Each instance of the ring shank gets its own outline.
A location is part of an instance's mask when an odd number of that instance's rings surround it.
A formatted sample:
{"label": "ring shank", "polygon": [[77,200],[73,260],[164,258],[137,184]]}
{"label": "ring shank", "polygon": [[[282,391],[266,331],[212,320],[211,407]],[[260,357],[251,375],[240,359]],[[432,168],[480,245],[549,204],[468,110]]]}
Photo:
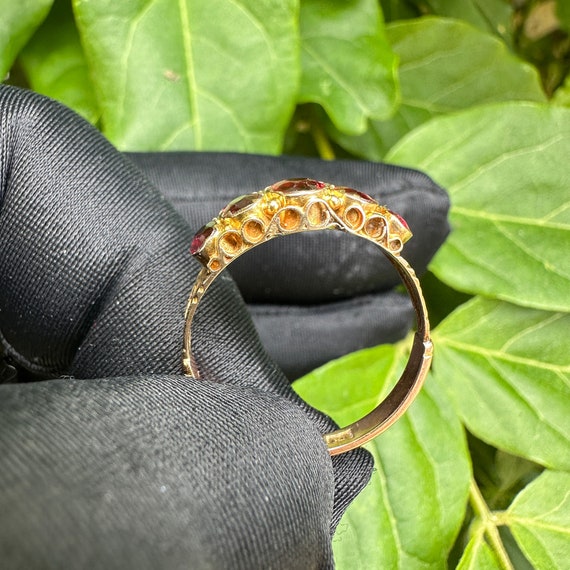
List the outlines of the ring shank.
{"label": "ring shank", "polygon": [[408,362],[399,380],[385,399],[367,415],[346,427],[324,435],[324,439],[331,455],[339,454],[363,445],[393,425],[405,412],[420,390],[429,370],[433,353],[433,345],[430,338],[430,330],[427,310],[418,280],[411,266],[402,258],[383,251],[399,273],[409,293],[415,310],[417,321],[417,330],[414,336]]}
{"label": "ring shank", "polygon": [[[339,454],[361,446],[387,429],[402,416],[421,388],[431,364],[433,346],[430,337],[430,329],[427,310],[418,280],[412,267],[400,256],[381,248],[400,275],[409,294],[417,316],[417,330],[415,334],[408,362],[400,378],[389,394],[377,407],[364,417],[346,427],[324,434],[323,438],[331,455]],[[199,274],[189,299],[186,311],[186,321],[184,335],[184,345],[183,364],[186,374],[199,379],[199,371],[191,353],[191,324],[201,298],[219,273],[213,273],[204,267]]]}
{"label": "ring shank", "polygon": [[331,455],[339,454],[361,446],[383,432],[396,422],[404,413],[419,391],[429,368],[432,354],[432,343],[424,340],[416,332],[407,365],[401,377],[390,393],[377,407],[364,417],[346,427],[324,435],[324,439]]}

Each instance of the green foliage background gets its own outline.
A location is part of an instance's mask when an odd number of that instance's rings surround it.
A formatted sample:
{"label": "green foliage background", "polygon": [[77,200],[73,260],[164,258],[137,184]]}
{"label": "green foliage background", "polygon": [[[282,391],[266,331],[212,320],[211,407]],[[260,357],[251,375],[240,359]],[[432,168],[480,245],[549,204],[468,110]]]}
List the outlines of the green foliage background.
{"label": "green foliage background", "polygon": [[[314,154],[329,159],[352,156],[421,168],[450,192],[452,234],[431,264],[423,283],[434,320],[435,360],[424,389],[402,420],[368,447],[377,460],[372,482],[348,511],[333,539],[338,568],[375,568],[522,568],[570,568],[570,199],[570,39],[570,4],[565,0],[381,0],[72,0],[0,0],[0,74],[11,83],[28,86],[67,104],[97,126],[121,150],[231,150],[248,152]],[[375,406],[398,377],[411,342],[364,350],[322,367],[295,383],[299,394],[343,424]]]}

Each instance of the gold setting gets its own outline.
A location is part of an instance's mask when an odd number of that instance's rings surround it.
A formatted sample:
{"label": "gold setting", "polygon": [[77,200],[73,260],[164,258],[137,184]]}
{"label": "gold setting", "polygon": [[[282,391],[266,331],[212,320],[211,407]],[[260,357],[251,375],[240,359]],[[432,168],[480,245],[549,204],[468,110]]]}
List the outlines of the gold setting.
{"label": "gold setting", "polygon": [[360,236],[378,245],[398,271],[409,292],[416,311],[418,326],[407,366],[399,381],[385,400],[365,417],[349,426],[323,436],[331,454],[338,454],[362,445],[389,427],[402,415],[419,391],[430,366],[433,348],[429,334],[429,323],[425,304],[419,283],[412,268],[400,255],[403,245],[413,236],[407,225],[399,215],[380,205],[369,196],[355,190],[309,179],[289,179],[274,184],[263,191],[239,197],[228,204],[213,221],[202,228],[195,236],[190,251],[203,265],[188,299],[184,340],[183,366],[186,374],[199,379],[199,372],[191,353],[191,323],[200,300],[214,279],[235,259],[255,246],[279,236],[301,232],[334,229]]}

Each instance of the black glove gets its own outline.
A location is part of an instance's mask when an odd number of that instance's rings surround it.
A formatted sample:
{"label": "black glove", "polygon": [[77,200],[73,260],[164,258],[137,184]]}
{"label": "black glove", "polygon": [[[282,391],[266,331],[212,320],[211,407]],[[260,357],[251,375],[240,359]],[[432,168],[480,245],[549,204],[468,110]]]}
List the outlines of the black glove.
{"label": "black glove", "polygon": [[[408,296],[394,292],[393,288],[400,283],[400,277],[377,246],[356,237],[338,232],[319,232],[295,235],[268,243],[251,254],[238,258],[229,268],[248,306],[265,348],[291,380],[333,359],[362,348],[394,342],[403,338],[413,324],[414,312]],[[449,205],[447,194],[424,174],[412,170],[361,161],[338,160],[334,162],[287,156],[275,157],[212,153],[147,153],[129,155],[184,217],[194,231],[211,219],[232,199],[279,180],[292,177],[307,177],[353,187],[370,195],[403,216],[413,230],[414,238],[405,245],[404,255],[420,276],[448,233],[447,213]]]}
{"label": "black glove", "polygon": [[[330,459],[320,436],[332,423],[296,399],[283,375],[262,350],[235,286],[229,277],[220,277],[202,303],[194,323],[195,353],[205,380],[197,381],[179,375],[184,304],[199,267],[187,252],[193,232],[137,169],[73,113],[32,93],[0,87],[0,332],[3,352],[18,370],[20,383],[0,386],[0,556],[3,568],[69,567],[78,568],[210,567],[217,568],[325,568],[331,565],[330,534],[346,507],[367,481],[371,466],[369,455],[360,450]],[[204,188],[200,164],[237,157],[165,156],[163,171],[177,177],[166,161],[194,161],[199,188]],[[282,176],[248,170],[252,178],[242,186],[247,192],[260,188]],[[200,226],[212,213],[190,196],[184,206]],[[211,181],[220,180],[222,171],[211,172]],[[161,163],[157,155],[147,160]]]}

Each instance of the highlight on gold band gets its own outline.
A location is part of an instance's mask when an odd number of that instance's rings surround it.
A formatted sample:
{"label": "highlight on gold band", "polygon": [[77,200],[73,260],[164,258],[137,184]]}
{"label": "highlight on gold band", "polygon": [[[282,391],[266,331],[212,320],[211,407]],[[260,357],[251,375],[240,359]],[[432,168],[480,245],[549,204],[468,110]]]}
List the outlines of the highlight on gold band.
{"label": "highlight on gold band", "polygon": [[191,253],[213,272],[220,271],[234,259],[255,245],[277,236],[297,232],[335,228],[359,235],[373,241],[393,253],[400,252],[404,243],[413,236],[402,217],[379,204],[368,195],[350,188],[340,187],[310,179],[290,179],[276,183],[262,191],[238,197],[227,205],[216,218],[202,228],[195,236],[191,245]]}
{"label": "highlight on gold band", "polygon": [[372,241],[380,247],[399,273],[410,295],[416,312],[418,325],[408,363],[400,379],[383,402],[362,419],[344,428],[323,436],[331,454],[341,453],[362,445],[392,425],[404,412],[420,389],[430,366],[432,350],[427,312],[419,282],[412,268],[400,255],[405,244],[413,235],[404,219],[363,192],[311,179],[302,178],[284,180],[267,187],[262,191],[238,197],[227,205],[216,217],[197,232],[191,244],[191,252],[203,266],[188,299],[184,339],[183,366],[186,374],[199,379],[199,371],[191,351],[191,323],[200,300],[212,282],[233,260],[254,247],[279,236],[302,232],[332,229],[344,231]]}

